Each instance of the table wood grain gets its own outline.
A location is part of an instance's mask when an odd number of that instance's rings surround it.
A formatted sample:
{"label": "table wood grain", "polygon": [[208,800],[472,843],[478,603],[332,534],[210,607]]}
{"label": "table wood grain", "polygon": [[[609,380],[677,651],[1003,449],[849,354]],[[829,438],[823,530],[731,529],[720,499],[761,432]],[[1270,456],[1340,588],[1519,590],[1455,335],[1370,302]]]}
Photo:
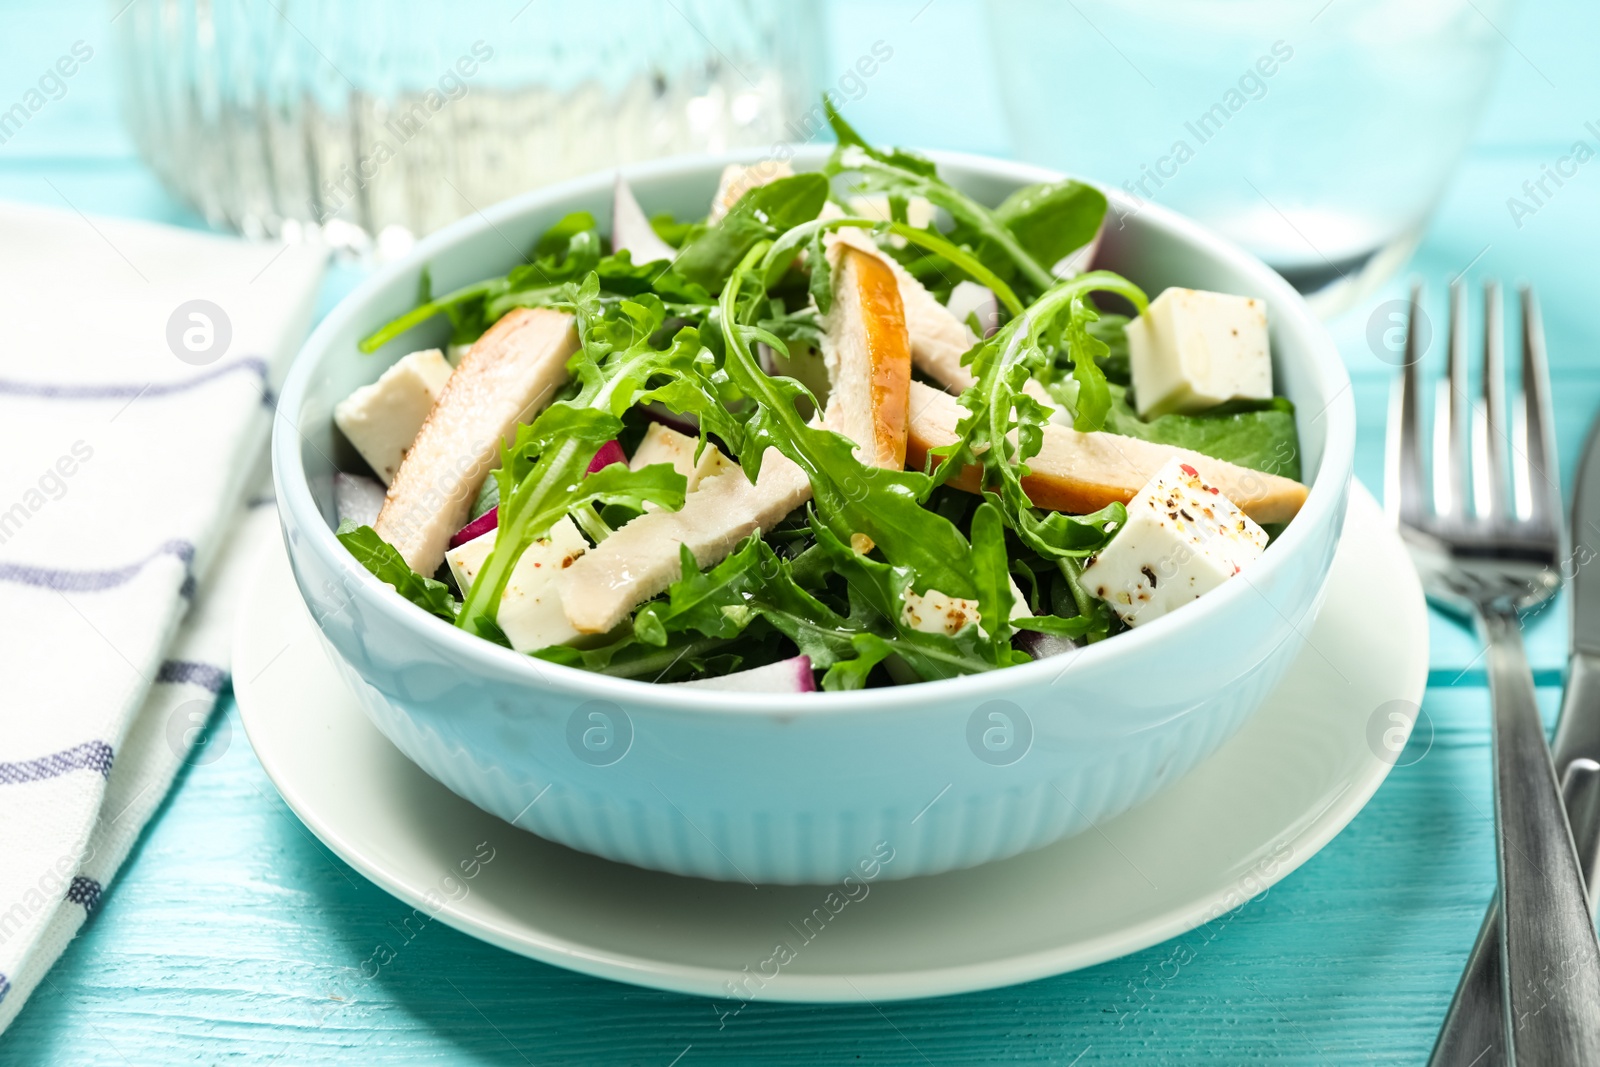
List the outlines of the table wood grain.
{"label": "table wood grain", "polygon": [[[882,1007],[754,1005],[724,1023],[711,1002],[586,978],[496,950],[437,923],[406,936],[407,909],[331,855],[291,814],[262,772],[225,697],[214,729],[232,732],[222,756],[185,772],[95,915],[0,1042],[0,1063],[17,1066],[82,1064],[557,1064],[693,1066],[699,1064],[1286,1064],[1422,1063],[1493,888],[1486,695],[1475,640],[1448,620],[1433,619],[1430,683],[1418,732],[1389,780],[1347,830],[1284,882],[1210,926],[1098,968],[991,992]],[[1518,21],[1499,28],[1512,41],[1488,117],[1410,269],[1436,287],[1457,272],[1537,283],[1546,307],[1565,486],[1600,398],[1600,322],[1595,305],[1600,169],[1586,170],[1534,217],[1515,227],[1504,201],[1570,146],[1600,109],[1600,69],[1591,62],[1600,9],[1565,0],[1524,8]],[[0,197],[199,226],[139,162],[118,123],[107,22],[125,0],[27,5],[0,5],[0,100],[79,38],[97,49],[66,95],[0,148]],[[950,76],[991,32],[977,0],[878,0],[834,6],[830,32],[836,57],[850,58],[879,36],[895,41],[896,65],[874,81],[856,116],[863,129],[901,142],[1005,153],[993,84]],[[1391,369],[1368,348],[1365,329],[1376,306],[1404,292],[1400,281],[1333,324],[1351,373],[1360,422],[1357,472],[1370,486],[1381,486],[1382,429]],[[1567,636],[1561,605],[1529,625],[1528,640],[1547,717],[1557,704]],[[344,266],[330,276],[324,310],[359,277]],[[396,958],[369,980],[359,966],[384,944]]]}

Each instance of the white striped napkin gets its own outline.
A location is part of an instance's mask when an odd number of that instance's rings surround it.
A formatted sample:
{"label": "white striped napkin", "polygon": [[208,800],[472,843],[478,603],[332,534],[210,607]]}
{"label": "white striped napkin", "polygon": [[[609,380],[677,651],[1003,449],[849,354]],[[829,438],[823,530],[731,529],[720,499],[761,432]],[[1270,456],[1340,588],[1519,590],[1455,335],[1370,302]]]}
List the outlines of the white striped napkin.
{"label": "white striped napkin", "polygon": [[273,522],[271,507],[249,508],[248,491],[259,486],[274,386],[302,338],[314,310],[324,257],[316,249],[259,244],[159,226],[0,203],[0,679],[0,1029],[4,1029],[89,914],[184,761],[203,758],[204,721],[226,679],[237,561]]}

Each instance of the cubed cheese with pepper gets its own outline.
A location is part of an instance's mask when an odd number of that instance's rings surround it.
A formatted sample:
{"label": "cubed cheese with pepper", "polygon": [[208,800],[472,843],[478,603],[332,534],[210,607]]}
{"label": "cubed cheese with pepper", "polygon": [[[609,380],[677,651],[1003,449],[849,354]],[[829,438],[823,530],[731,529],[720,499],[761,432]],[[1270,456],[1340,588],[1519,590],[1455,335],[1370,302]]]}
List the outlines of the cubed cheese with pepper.
{"label": "cubed cheese with pepper", "polygon": [[[940,633],[953,637],[970,623],[978,625],[981,632],[988,632],[983,626],[978,600],[951,596],[931,587],[924,595],[907,588],[902,605],[902,622],[910,628],[925,633]],[[1008,577],[1013,604],[1010,614],[1012,619],[1031,615],[1025,596],[1015,581]]]}
{"label": "cubed cheese with pepper", "polygon": [[921,632],[954,636],[971,623],[976,623],[980,616],[978,600],[947,595],[939,590],[930,588],[924,595],[909,589],[905,592],[902,610],[902,621],[910,628]]}
{"label": "cubed cheese with pepper", "polygon": [[[517,652],[529,652],[571,640],[579,635],[568,622],[554,578],[587,551],[588,544],[569,518],[564,518],[553,526],[548,537],[534,542],[523,553],[510,573],[497,613],[497,623]],[[495,544],[497,531],[490,531],[447,552],[445,556],[459,587],[466,592]]]}
{"label": "cubed cheese with pepper", "polygon": [[335,408],[334,421],[385,485],[390,484],[453,371],[439,348],[410,353],[381,374],[376,382],[356,390]]}
{"label": "cubed cheese with pepper", "polygon": [[1221,585],[1262,555],[1268,540],[1266,532],[1198,474],[1196,468],[1177,458],[1162,468],[1127,506],[1127,521],[1102,552],[1093,557],[1082,571],[1082,583],[1090,593],[1104,600],[1127,625],[1140,625],[1180,607]]}
{"label": "cubed cheese with pepper", "polygon": [[1255,298],[1169,287],[1126,327],[1133,388],[1139,414],[1148,418],[1170,413],[1196,413],[1233,399],[1270,399],[1273,394],[1265,302]]}

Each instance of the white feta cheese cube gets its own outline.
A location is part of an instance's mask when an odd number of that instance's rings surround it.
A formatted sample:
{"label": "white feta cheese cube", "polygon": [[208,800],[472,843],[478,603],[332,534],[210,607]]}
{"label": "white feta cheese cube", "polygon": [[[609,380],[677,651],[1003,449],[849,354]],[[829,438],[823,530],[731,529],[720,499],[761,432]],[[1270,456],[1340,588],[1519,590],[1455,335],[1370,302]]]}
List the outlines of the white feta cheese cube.
{"label": "white feta cheese cube", "polygon": [[385,485],[389,485],[452,373],[452,368],[438,348],[411,353],[399,360],[371,384],[357,389],[335,407],[334,421]]}
{"label": "white feta cheese cube", "polygon": [[686,491],[693,492],[703,480],[738,468],[737,464],[727,458],[709,441],[697,462],[694,455],[699,443],[697,437],[686,435],[659,423],[651,423],[629,462],[630,469],[635,471],[654,464],[668,463],[687,479]]}
{"label": "white feta cheese cube", "polygon": [[1268,399],[1273,395],[1265,303],[1256,298],[1170,287],[1151,302],[1147,311],[1127,325],[1132,382],[1140,415],[1148,418],[1170,413],[1195,413],[1233,399]]}
{"label": "white feta cheese cube", "polygon": [[[549,536],[528,546],[509,575],[497,614],[497,622],[516,651],[525,653],[572,640],[579,635],[569,622],[554,578],[587,550],[588,544],[568,517],[553,525]],[[460,588],[467,591],[494,545],[497,531],[490,531],[447,552],[445,557]]]}
{"label": "white feta cheese cube", "polygon": [[954,636],[970,623],[976,623],[979,618],[979,605],[977,600],[952,596],[932,588],[920,595],[908,588],[904,597],[902,616],[904,623],[916,631]]}
{"label": "white feta cheese cube", "polygon": [[1194,467],[1176,458],[1163,467],[1127,505],[1128,521],[1099,554],[1091,558],[1081,574],[1084,587],[1105,602],[1130,626],[1140,625],[1174,610],[1222,584],[1260,556],[1267,544],[1267,534],[1216,488],[1204,482]]}
{"label": "white feta cheese cube", "polygon": [[[926,594],[920,595],[908,588],[903,598],[902,619],[905,624],[918,631],[928,633],[941,633],[953,637],[970,623],[979,624],[980,632],[988,633],[982,626],[978,600],[951,596],[931,587]],[[1007,577],[1014,600],[1010,616],[1013,619],[1031,615],[1025,596],[1014,580]],[[871,541],[866,540],[866,550],[871,551]],[[852,538],[865,536],[856,533]]]}

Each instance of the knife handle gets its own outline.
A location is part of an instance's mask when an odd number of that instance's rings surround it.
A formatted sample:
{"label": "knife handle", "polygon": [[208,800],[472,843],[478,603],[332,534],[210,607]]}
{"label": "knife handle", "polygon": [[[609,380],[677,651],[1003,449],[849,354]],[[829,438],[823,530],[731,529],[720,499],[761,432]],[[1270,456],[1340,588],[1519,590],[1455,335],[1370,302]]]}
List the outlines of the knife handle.
{"label": "knife handle", "polygon": [[[1582,870],[1590,890],[1591,908],[1595,900],[1595,885],[1600,879],[1600,764],[1593,757],[1600,757],[1600,661],[1581,654],[1573,656],[1563,700],[1559,726],[1553,747],[1556,767],[1563,769],[1563,798]],[[1429,1062],[1432,1067],[1498,1067],[1505,1063],[1499,936],[1499,895],[1491,903]]]}
{"label": "knife handle", "polygon": [[1555,767],[1561,772],[1573,760],[1583,757],[1600,762],[1600,658],[1586,653],[1575,653],[1570,661],[1557,729],[1551,747]]}

